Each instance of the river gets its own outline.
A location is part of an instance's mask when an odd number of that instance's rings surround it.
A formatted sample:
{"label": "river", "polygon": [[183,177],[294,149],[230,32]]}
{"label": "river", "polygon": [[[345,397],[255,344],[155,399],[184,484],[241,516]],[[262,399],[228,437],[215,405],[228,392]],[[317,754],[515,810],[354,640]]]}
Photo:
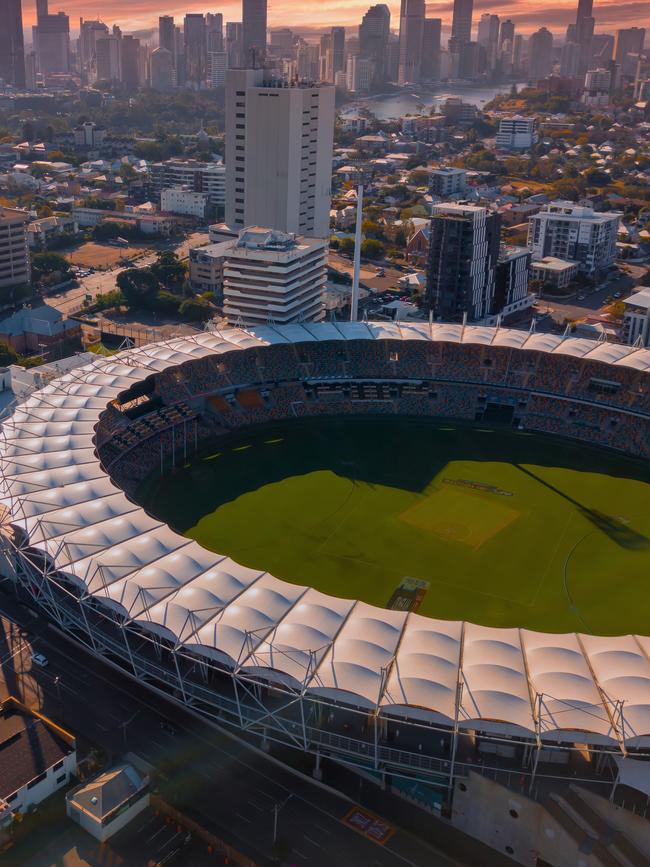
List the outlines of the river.
{"label": "river", "polygon": [[342,108],[342,112],[349,112],[355,106],[362,106],[370,111],[380,120],[385,120],[401,117],[408,114],[428,113],[432,107],[437,105],[449,96],[460,96],[464,101],[480,107],[494,98],[497,94],[510,92],[512,83],[498,85],[486,86],[468,86],[442,84],[438,87],[410,89],[405,89],[395,93],[383,96],[363,98]]}

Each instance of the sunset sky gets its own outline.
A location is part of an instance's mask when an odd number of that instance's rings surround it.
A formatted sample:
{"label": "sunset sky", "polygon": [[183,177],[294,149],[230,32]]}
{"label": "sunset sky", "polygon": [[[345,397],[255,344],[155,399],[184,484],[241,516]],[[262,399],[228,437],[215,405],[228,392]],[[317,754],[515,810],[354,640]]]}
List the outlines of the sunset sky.
{"label": "sunset sky", "polygon": [[[225,20],[241,20],[241,0],[216,0],[205,2],[190,0],[185,4],[162,0],[158,3],[146,0],[50,0],[50,11],[56,12],[61,9],[70,15],[72,29],[78,29],[78,16],[89,18],[99,17],[108,24],[118,23],[127,31],[151,28],[160,14],[174,14],[180,20],[187,11],[223,12]],[[269,27],[289,26],[297,30],[328,27],[334,24],[356,27],[370,3],[353,0],[323,0],[317,3],[298,0],[269,0]],[[577,0],[474,0],[475,22],[485,10],[513,19],[521,32],[528,32],[544,25],[559,36],[563,34],[567,24],[574,19]],[[613,0],[595,1],[594,8],[598,31],[614,32],[618,27],[639,26],[650,27],[650,1],[633,0],[620,2]],[[427,2],[428,14],[432,17],[441,17],[446,24],[450,21],[453,2]],[[23,0],[23,18],[26,26],[35,22],[35,0]],[[388,3],[392,10],[392,29],[398,29],[399,2]]]}

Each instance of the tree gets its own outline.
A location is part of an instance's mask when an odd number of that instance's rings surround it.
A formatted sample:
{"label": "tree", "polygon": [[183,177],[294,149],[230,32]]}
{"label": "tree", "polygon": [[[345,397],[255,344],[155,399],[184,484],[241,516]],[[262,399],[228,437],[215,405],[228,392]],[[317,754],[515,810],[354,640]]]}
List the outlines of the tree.
{"label": "tree", "polygon": [[182,302],[179,311],[182,317],[190,321],[205,321],[213,316],[213,307],[206,301],[197,297],[189,298]]}
{"label": "tree", "polygon": [[158,281],[150,269],[144,268],[140,269],[131,268],[119,273],[116,282],[124,297],[129,307],[150,307],[154,304],[158,288]]}
{"label": "tree", "polygon": [[170,287],[181,287],[187,272],[186,265],[182,263],[175,252],[166,250],[158,253],[157,260],[151,267],[151,270],[161,284]]}
{"label": "tree", "polygon": [[51,284],[65,280],[70,278],[71,272],[71,266],[67,259],[62,255],[58,253],[50,251],[45,251],[34,254],[31,259],[32,269],[32,277],[35,282],[47,282]]}
{"label": "tree", "polygon": [[18,358],[18,354],[5,342],[0,342],[0,366],[6,367],[12,364],[15,364]]}
{"label": "tree", "polygon": [[361,249],[361,253],[362,257],[373,260],[383,258],[385,251],[385,245],[381,242],[375,239],[367,239],[362,242]]}
{"label": "tree", "polygon": [[355,248],[355,242],[353,238],[345,237],[340,240],[339,249],[341,253],[349,255],[353,255]]}

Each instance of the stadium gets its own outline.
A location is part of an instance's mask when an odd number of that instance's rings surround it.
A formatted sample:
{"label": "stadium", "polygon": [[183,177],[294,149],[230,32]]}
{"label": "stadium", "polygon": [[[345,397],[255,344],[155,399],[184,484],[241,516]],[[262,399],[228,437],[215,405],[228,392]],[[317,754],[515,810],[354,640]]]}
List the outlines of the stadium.
{"label": "stadium", "polygon": [[[1,448],[4,570],[60,629],[130,675],[221,724],[307,752],[361,768],[419,800],[447,800],[471,769],[507,782],[513,772],[531,792],[537,781],[568,778],[611,786],[624,762],[650,757],[650,641],[644,615],[629,605],[631,628],[608,636],[581,629],[558,631],[476,622],[476,606],[457,620],[420,615],[417,587],[406,587],[394,606],[385,607],[286,580],[201,545],[138,504],[148,479],[182,475],[206,446],[268,424],[380,416],[492,426],[518,437],[533,433],[599,450],[604,466],[614,456],[643,477],[650,452],[650,350],[574,338],[496,328],[441,324],[325,323],[210,332],[124,351],[68,373],[28,397],[3,423]],[[591,528],[630,556],[647,558],[646,515],[613,514],[573,503]],[[513,492],[476,478],[454,476],[444,480],[454,496],[490,497],[499,506],[492,535],[507,531]],[[611,575],[612,597],[624,592],[625,573]],[[431,520],[429,514],[416,513],[419,530]]]}

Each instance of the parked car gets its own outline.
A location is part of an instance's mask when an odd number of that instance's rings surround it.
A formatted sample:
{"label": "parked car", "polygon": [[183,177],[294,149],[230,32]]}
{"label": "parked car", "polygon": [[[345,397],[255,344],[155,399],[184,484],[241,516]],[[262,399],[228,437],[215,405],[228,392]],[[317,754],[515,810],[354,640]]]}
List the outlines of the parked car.
{"label": "parked car", "polygon": [[35,653],[31,655],[31,659],[32,663],[40,667],[44,668],[48,666],[49,662],[47,658],[44,654],[40,653]]}

